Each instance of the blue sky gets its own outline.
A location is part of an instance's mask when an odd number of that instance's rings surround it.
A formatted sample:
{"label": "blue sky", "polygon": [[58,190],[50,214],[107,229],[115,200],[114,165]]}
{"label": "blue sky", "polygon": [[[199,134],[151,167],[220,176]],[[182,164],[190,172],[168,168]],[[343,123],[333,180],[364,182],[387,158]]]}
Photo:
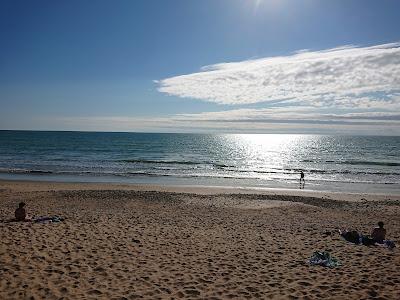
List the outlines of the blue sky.
{"label": "blue sky", "polygon": [[[263,132],[399,134],[400,106],[400,87],[397,78],[400,62],[399,46],[400,36],[400,1],[337,0],[333,1],[313,0],[213,0],[73,1],[12,1],[0,1],[0,129],[83,130],[117,131],[222,132]],[[307,81],[322,81],[312,94],[299,91],[314,89]],[[338,81],[348,81],[343,74],[351,74],[356,82],[344,85]],[[382,74],[379,78],[367,77],[375,73]],[[329,77],[325,71],[329,69],[333,76]],[[282,57],[282,61],[273,60],[277,56]],[[226,65],[234,61],[240,65]],[[296,51],[307,49],[296,56]],[[347,46],[345,50],[332,49]],[[378,45],[379,50],[369,48]],[[287,81],[294,72],[295,77]],[[369,57],[375,58],[371,64]],[[318,51],[331,49],[324,53]]]}

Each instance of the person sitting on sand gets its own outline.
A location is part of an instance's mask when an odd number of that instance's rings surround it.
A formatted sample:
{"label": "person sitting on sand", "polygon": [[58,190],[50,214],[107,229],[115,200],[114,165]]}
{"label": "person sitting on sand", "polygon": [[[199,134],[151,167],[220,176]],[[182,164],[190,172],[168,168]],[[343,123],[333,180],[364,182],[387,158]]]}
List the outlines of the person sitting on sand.
{"label": "person sitting on sand", "polygon": [[24,202],[20,202],[18,207],[15,211],[15,220],[18,221],[31,221],[28,217],[26,213],[25,207],[25,203]]}
{"label": "person sitting on sand", "polygon": [[381,220],[379,223],[378,221],[378,227],[376,227],[372,230],[371,235],[372,238],[376,243],[383,244],[385,239],[386,233],[386,229],[384,228],[384,224]]}

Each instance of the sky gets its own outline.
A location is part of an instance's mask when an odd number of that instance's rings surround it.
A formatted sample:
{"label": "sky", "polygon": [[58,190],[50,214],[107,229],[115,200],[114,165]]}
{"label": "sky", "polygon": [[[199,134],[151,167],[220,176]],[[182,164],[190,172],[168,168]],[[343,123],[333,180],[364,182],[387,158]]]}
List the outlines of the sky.
{"label": "sky", "polygon": [[199,0],[37,1],[1,0],[0,5],[0,129],[161,132],[268,133],[400,135],[400,1],[340,0]]}

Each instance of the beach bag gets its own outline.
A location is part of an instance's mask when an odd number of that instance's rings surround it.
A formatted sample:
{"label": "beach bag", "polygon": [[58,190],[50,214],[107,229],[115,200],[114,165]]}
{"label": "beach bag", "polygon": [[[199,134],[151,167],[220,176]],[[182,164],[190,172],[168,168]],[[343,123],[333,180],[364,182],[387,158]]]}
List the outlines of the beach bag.
{"label": "beach bag", "polygon": [[323,252],[319,251],[315,251],[307,262],[311,265],[319,265],[332,268],[340,266],[340,262],[337,259],[330,255],[330,253],[326,251]]}

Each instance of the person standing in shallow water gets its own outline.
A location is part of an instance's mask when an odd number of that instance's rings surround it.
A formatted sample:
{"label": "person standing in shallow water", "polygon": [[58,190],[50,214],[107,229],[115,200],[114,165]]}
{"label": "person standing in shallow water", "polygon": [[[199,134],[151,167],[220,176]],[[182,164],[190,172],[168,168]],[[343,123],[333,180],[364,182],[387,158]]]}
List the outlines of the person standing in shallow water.
{"label": "person standing in shallow water", "polygon": [[304,176],[305,178],[303,171],[301,171],[300,174],[300,184],[304,183],[303,184],[304,186],[305,182]]}

